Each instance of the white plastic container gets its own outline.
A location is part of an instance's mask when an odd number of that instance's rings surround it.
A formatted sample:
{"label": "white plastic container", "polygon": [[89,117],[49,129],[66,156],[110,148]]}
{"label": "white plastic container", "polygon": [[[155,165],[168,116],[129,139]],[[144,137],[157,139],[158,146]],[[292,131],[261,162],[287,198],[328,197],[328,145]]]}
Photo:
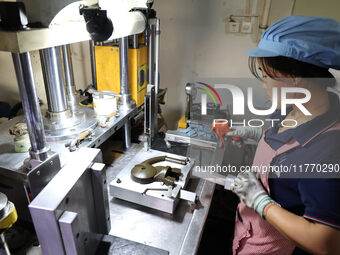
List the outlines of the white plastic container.
{"label": "white plastic container", "polygon": [[97,118],[108,117],[108,116],[116,113],[118,109],[117,106],[117,100],[118,96],[116,93],[109,91],[97,91],[92,94],[93,98],[93,107],[96,114]]}

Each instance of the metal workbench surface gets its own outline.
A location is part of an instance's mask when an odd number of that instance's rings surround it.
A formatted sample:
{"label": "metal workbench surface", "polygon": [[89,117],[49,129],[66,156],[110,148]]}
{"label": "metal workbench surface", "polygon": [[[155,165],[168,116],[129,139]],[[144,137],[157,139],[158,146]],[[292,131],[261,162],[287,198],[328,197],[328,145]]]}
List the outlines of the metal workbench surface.
{"label": "metal workbench surface", "polygon": [[[196,254],[209,210],[215,187],[213,183],[193,177],[189,182],[186,190],[196,192],[199,198],[199,202],[195,205],[191,205],[185,201],[180,201],[174,214],[172,215],[139,205],[115,198],[110,195],[110,206],[111,228],[110,234],[116,236],[169,251],[171,255],[180,255]],[[109,184],[124,166],[143,148],[143,144],[133,144],[133,146],[107,169],[107,178]],[[201,156],[199,160],[211,161],[214,151],[201,151],[197,154]]]}
{"label": "metal workbench surface", "polygon": [[[21,172],[21,168],[26,158],[29,158],[29,152],[21,153],[16,153],[14,150],[14,144],[13,139],[14,137],[9,134],[9,128],[19,122],[24,121],[24,116],[19,116],[5,122],[0,125],[0,170],[19,172]],[[137,110],[136,109],[132,109],[126,112],[119,111],[119,116],[108,123],[106,127],[103,128],[99,126],[96,127],[94,131],[94,137],[90,140],[86,140],[81,143],[79,147],[98,147],[104,142],[113,134],[119,129],[130,119],[136,114]],[[59,154],[62,166],[72,159],[73,154],[64,145],[68,143],[73,139],[64,139],[66,140],[52,142],[48,142],[48,146],[50,146],[51,150]]]}

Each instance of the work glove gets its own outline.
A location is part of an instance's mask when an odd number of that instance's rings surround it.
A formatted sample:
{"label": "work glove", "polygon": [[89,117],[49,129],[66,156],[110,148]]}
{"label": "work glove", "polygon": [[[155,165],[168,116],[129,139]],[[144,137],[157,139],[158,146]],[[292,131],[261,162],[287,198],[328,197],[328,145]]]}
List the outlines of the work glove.
{"label": "work glove", "polygon": [[263,219],[263,213],[264,209],[267,205],[271,203],[275,203],[275,201],[270,198],[259,179],[257,179],[254,173],[250,172],[242,172],[237,175],[234,181],[235,182],[231,185],[231,189],[249,208],[253,208]]}
{"label": "work glove", "polygon": [[246,139],[252,139],[256,141],[256,142],[260,141],[261,137],[262,137],[263,131],[261,127],[251,127],[245,126],[247,127],[239,126],[235,126],[237,127],[232,127],[230,132],[226,133],[226,136],[230,136],[232,137],[234,136],[239,137],[245,140]]}

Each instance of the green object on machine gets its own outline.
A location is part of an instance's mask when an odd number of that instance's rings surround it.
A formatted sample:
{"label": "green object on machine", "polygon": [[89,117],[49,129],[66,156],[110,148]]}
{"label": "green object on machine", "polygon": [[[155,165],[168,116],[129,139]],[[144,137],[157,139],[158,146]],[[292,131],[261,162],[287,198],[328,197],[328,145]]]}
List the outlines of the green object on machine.
{"label": "green object on machine", "polygon": [[180,168],[173,168],[169,166],[153,166],[153,164],[165,161],[168,161],[186,165],[187,161],[169,157],[165,156],[160,156],[158,157],[151,158],[140,163],[134,166],[131,171],[131,178],[135,181],[142,184],[147,184],[151,183],[155,181],[159,181],[163,182],[167,185],[174,185],[175,181],[179,180],[181,173]]}

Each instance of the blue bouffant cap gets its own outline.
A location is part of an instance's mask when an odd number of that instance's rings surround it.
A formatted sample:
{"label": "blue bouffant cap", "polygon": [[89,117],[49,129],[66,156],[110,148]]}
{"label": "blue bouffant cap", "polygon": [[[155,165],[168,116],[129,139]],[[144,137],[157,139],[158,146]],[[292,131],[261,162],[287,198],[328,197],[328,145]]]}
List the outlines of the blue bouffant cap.
{"label": "blue bouffant cap", "polygon": [[262,35],[258,47],[246,53],[248,56],[255,57],[268,57],[283,56],[292,58],[300,61],[309,63],[324,68],[332,68],[340,70],[340,23],[334,19],[322,17],[290,16],[279,20],[270,26]]}

